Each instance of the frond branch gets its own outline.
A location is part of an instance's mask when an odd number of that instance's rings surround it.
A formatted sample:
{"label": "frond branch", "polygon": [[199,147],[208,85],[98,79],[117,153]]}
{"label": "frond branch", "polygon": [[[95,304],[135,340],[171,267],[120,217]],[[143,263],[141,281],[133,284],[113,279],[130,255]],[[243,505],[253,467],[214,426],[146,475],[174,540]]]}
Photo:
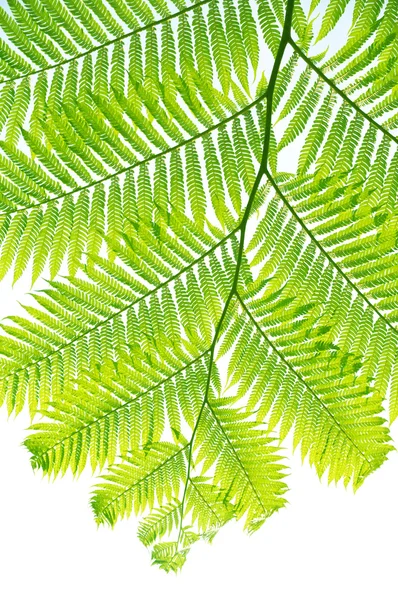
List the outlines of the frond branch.
{"label": "frond branch", "polygon": [[146,395],[155,391],[166,383],[179,375],[205,357],[209,350],[208,349],[195,358],[187,363],[182,367],[163,379],[159,382],[129,400],[110,410],[91,422],[87,423],[80,428],[74,431],[69,435],[57,441],[56,443],[41,454],[36,454],[34,459],[40,459],[47,454],[49,450],[53,450],[57,447],[63,444],[73,437],[89,428],[93,427],[97,423],[122,409],[131,404],[139,400]]}
{"label": "frond branch", "polygon": [[[135,488],[135,487],[140,485],[148,476],[144,476],[129,487],[124,489],[116,496],[109,502],[104,506],[102,508],[101,512],[105,512],[111,505],[115,503],[124,495]],[[188,443],[186,445],[180,448],[176,453],[169,456],[161,463],[155,468],[151,472],[151,476],[158,471],[163,467],[170,461],[176,458],[180,454],[184,453],[188,447]]]}
{"label": "frond branch", "polygon": [[356,292],[363,300],[377,315],[386,325],[390,329],[396,334],[398,333],[397,329],[380,311],[367,297],[361,290],[349,277],[336,261],[329,254],[307,226],[302,219],[291,205],[288,200],[279,187],[268,168],[266,174],[269,181],[285,205],[298,222],[304,231],[306,232],[313,242],[326,258],[330,264],[334,267],[345,280]]}
{"label": "frond branch", "polygon": [[11,82],[20,80],[37,75],[47,71],[61,67],[86,56],[117,43],[117,42],[125,40],[136,34],[141,33],[172,20],[177,19],[181,16],[201,6],[209,4],[212,0],[201,0],[181,10],[147,24],[143,26],[127,32],[122,35],[113,38],[101,44],[94,46],[88,50],[84,51],[57,63],[30,72],[25,74],[5,79],[0,82],[1,85]]}
{"label": "frond branch", "polygon": [[314,62],[304,53],[294,40],[290,38],[289,41],[294,50],[320,78],[337,94],[358,113],[373,126],[383,133],[387,137],[398,145],[398,138],[389,131],[358,106],[351,98],[334,83],[332,79],[328,78],[320,68],[316,66]]}
{"label": "frond branch", "polygon": [[322,400],[312,389],[305,380],[294,368],[278,349],[272,341],[268,337],[261,328],[246,305],[238,291],[236,295],[240,303],[242,308],[256,329],[261,335],[280,359],[294,374],[306,388],[310,392],[312,396],[316,398],[335,425],[356,449],[365,461],[369,464],[371,464],[371,462],[361,450],[337,420]]}
{"label": "frond branch", "polygon": [[[51,198],[47,198],[44,200],[27,207],[24,207],[2,213],[8,215],[33,210],[38,207],[62,200],[77,193],[90,189],[95,186],[103,183],[121,175],[165,156],[184,147],[189,144],[193,143],[197,140],[202,138],[215,131],[254,108],[267,97],[267,90],[252,102],[243,108],[194,136],[187,139],[158,153],[152,155],[142,160],[96,180],[84,185],[77,187],[70,191]],[[262,175],[265,173],[262,169]]]}
{"label": "frond branch", "polygon": [[58,348],[37,360],[27,364],[23,367],[16,369],[4,377],[0,377],[0,381],[5,378],[17,373],[23,371],[44,361],[77,342],[81,339],[123,314],[133,307],[159,291],[184,275],[188,271],[207,257],[214,252],[238,232],[239,227],[237,227],[208,250],[175,274],[160,284],[114,313],[102,320],[92,327]]}
{"label": "frond branch", "polygon": [[195,491],[200,497],[202,501],[206,506],[209,511],[211,512],[218,523],[221,524],[221,521],[218,515],[215,511],[213,507],[211,505],[207,500],[198,487],[192,479],[193,478],[189,478],[189,485],[191,485],[195,490]]}

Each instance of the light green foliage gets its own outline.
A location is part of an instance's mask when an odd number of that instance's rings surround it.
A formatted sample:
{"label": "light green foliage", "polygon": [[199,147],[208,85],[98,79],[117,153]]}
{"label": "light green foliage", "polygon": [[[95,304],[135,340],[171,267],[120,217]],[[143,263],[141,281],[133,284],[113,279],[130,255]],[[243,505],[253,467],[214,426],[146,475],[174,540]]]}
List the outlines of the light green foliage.
{"label": "light green foliage", "polygon": [[[0,400],[12,414],[26,406],[35,422],[25,443],[34,467],[54,477],[69,471],[78,476],[87,465],[100,476],[91,500],[97,522],[112,525],[133,513],[143,515],[137,535],[152,551],[153,562],[167,571],[180,569],[196,540],[211,541],[219,528],[231,519],[241,519],[250,533],[285,504],[285,446],[299,447],[321,477],[358,488],[384,461],[392,447],[384,409],[392,422],[398,416],[398,156],[397,151],[398,59],[397,3],[393,0],[338,0],[303,2],[299,0],[202,0],[191,4],[183,0],[88,0],[10,0],[0,15],[0,279],[12,270],[14,283],[29,269],[34,283],[43,273],[48,277],[45,290],[32,293],[25,315],[3,320],[0,342]],[[325,44],[333,33],[344,40],[336,51],[328,51]],[[346,18],[352,21],[347,36],[338,29]]]}

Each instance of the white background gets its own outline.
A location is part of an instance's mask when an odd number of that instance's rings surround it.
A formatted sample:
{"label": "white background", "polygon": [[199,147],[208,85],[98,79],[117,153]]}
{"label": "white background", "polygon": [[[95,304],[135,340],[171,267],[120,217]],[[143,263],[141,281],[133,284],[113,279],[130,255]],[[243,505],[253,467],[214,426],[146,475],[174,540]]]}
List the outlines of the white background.
{"label": "white background", "polygon": [[[114,531],[107,528],[96,529],[89,505],[91,477],[86,473],[76,482],[69,476],[51,483],[30,468],[28,454],[21,445],[30,422],[25,414],[8,420],[3,408],[0,415],[0,600],[116,600],[151,599],[172,600],[185,597],[191,600],[241,599],[308,600],[394,600],[398,598],[397,570],[398,548],[398,453],[391,453],[388,462],[368,479],[356,495],[340,486],[330,487],[319,481],[315,473],[296,456],[291,461],[289,505],[266,523],[260,531],[250,537],[242,533],[240,524],[232,523],[219,533],[211,546],[200,543],[193,547],[183,571],[177,575],[168,575],[151,566],[149,554],[136,538],[136,523],[134,519],[117,524]],[[13,291],[9,278],[0,285],[0,318],[20,311],[17,303],[29,289],[28,280],[23,280]],[[392,431],[398,441],[398,426]]]}
{"label": "white background", "polygon": [[[88,503],[92,479],[87,472],[76,482],[69,476],[51,483],[32,471],[27,451],[21,446],[29,420],[25,414],[8,419],[3,408],[0,417],[0,597],[5,600],[110,600],[139,598],[169,600],[186,597],[192,600],[240,599],[308,600],[396,600],[398,596],[397,574],[398,526],[398,453],[391,453],[389,461],[370,477],[355,495],[341,486],[327,487],[306,464],[302,467],[298,453],[291,462],[289,505],[269,520],[260,531],[250,537],[243,533],[241,523],[232,523],[219,533],[211,546],[200,543],[194,546],[181,573],[168,575],[151,566],[149,553],[136,538],[136,523],[134,519],[119,523],[113,531],[104,527],[97,529]],[[0,286],[0,317],[20,311],[17,302],[29,288],[25,278],[13,291],[8,277]]]}

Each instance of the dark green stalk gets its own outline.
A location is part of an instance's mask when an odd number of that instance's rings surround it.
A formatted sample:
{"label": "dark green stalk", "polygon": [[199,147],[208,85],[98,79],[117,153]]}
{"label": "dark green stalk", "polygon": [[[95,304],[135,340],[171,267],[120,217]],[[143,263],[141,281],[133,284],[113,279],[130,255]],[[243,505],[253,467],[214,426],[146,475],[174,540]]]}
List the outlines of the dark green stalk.
{"label": "dark green stalk", "polygon": [[192,461],[193,445],[202,414],[207,404],[212,411],[208,400],[216,345],[229,307],[234,296],[238,297],[237,289],[240,271],[244,250],[246,229],[256,195],[263,176],[267,173],[272,125],[272,111],[273,97],[278,74],[285,50],[290,38],[294,5],[294,0],[288,0],[287,4],[284,24],[279,46],[271,74],[269,84],[265,93],[267,104],[265,120],[265,129],[262,156],[258,172],[243,216],[239,227],[240,233],[240,241],[233,283],[217,326],[215,332],[210,351],[209,367],[205,394],[192,435],[189,445],[187,475],[181,504],[180,525],[177,542],[177,552],[179,547],[181,537],[185,503],[186,495],[190,479],[190,474]]}

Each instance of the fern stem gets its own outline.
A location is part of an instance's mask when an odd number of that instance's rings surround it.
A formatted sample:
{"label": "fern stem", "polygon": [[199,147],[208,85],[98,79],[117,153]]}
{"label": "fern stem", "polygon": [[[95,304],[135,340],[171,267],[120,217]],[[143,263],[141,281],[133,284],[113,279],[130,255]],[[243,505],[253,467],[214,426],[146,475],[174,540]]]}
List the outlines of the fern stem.
{"label": "fern stem", "polygon": [[267,100],[267,105],[265,119],[265,129],[262,156],[258,172],[239,227],[240,233],[240,240],[234,277],[231,289],[215,331],[210,353],[209,367],[205,395],[195,425],[189,445],[187,475],[181,505],[180,524],[177,542],[177,553],[179,548],[181,537],[186,496],[189,483],[192,459],[193,445],[196,434],[205,406],[208,405],[215,418],[216,417],[208,399],[216,345],[227,313],[231,302],[234,296],[238,297],[238,284],[244,249],[247,225],[255,198],[263,176],[267,173],[269,156],[272,122],[272,111],[273,97],[278,74],[290,36],[294,6],[294,0],[287,0],[285,18],[279,46],[273,66],[268,87],[264,95]]}
{"label": "fern stem", "polygon": [[[214,363],[214,358],[216,346],[221,329],[230,304],[235,292],[233,287],[225,303],[222,313],[215,331],[212,343],[210,349],[210,354],[208,371],[204,398],[198,414],[189,444],[187,471],[186,479],[181,503],[180,516],[180,524],[177,541],[177,553],[181,539],[184,511],[186,498],[190,477],[192,462],[193,446],[196,435],[204,409],[208,405],[211,411],[211,408],[209,402],[209,396],[212,372]],[[235,271],[239,271],[237,267]]]}
{"label": "fern stem", "polygon": [[135,34],[141,33],[179,17],[201,6],[209,4],[212,0],[201,0],[181,10],[160,19],[155,20],[148,24],[127,32],[120,36],[115,37],[101,44],[94,46],[88,50],[77,54],[58,63],[47,66],[30,72],[25,74],[13,77],[0,81],[0,85],[5,84],[10,82],[17,81],[63,66],[98,51],[103,48],[108,47],[116,43],[127,39]]}
{"label": "fern stem", "polygon": [[327,406],[321,399],[312,389],[301,375],[294,368],[263,331],[246,305],[238,291],[236,293],[237,298],[240,303],[242,308],[252,323],[265,340],[280,359],[297,377],[311,394],[313,396],[319,401],[325,411],[330,417],[335,424],[357,450],[366,462],[371,465],[371,462],[355,443],[346,431],[336,419]]}
{"label": "fern stem", "polygon": [[354,102],[356,101],[351,100],[348,95],[335,84],[332,79],[328,78],[320,68],[316,66],[314,62],[304,53],[294,40],[290,36],[289,42],[293,49],[322,80],[332,89],[347,103],[366,120],[391,140],[397,144],[398,144],[398,138],[380,124]]}
{"label": "fern stem", "polygon": [[338,262],[332,258],[305,223],[289,202],[287,198],[281,190],[268,169],[266,171],[266,175],[269,181],[287,208],[299,223],[302,228],[329,262],[362,299],[365,303],[373,309],[377,315],[386,325],[389,328],[396,334],[398,333],[397,329],[380,311],[367,297],[355,283],[354,283],[340,266]]}

